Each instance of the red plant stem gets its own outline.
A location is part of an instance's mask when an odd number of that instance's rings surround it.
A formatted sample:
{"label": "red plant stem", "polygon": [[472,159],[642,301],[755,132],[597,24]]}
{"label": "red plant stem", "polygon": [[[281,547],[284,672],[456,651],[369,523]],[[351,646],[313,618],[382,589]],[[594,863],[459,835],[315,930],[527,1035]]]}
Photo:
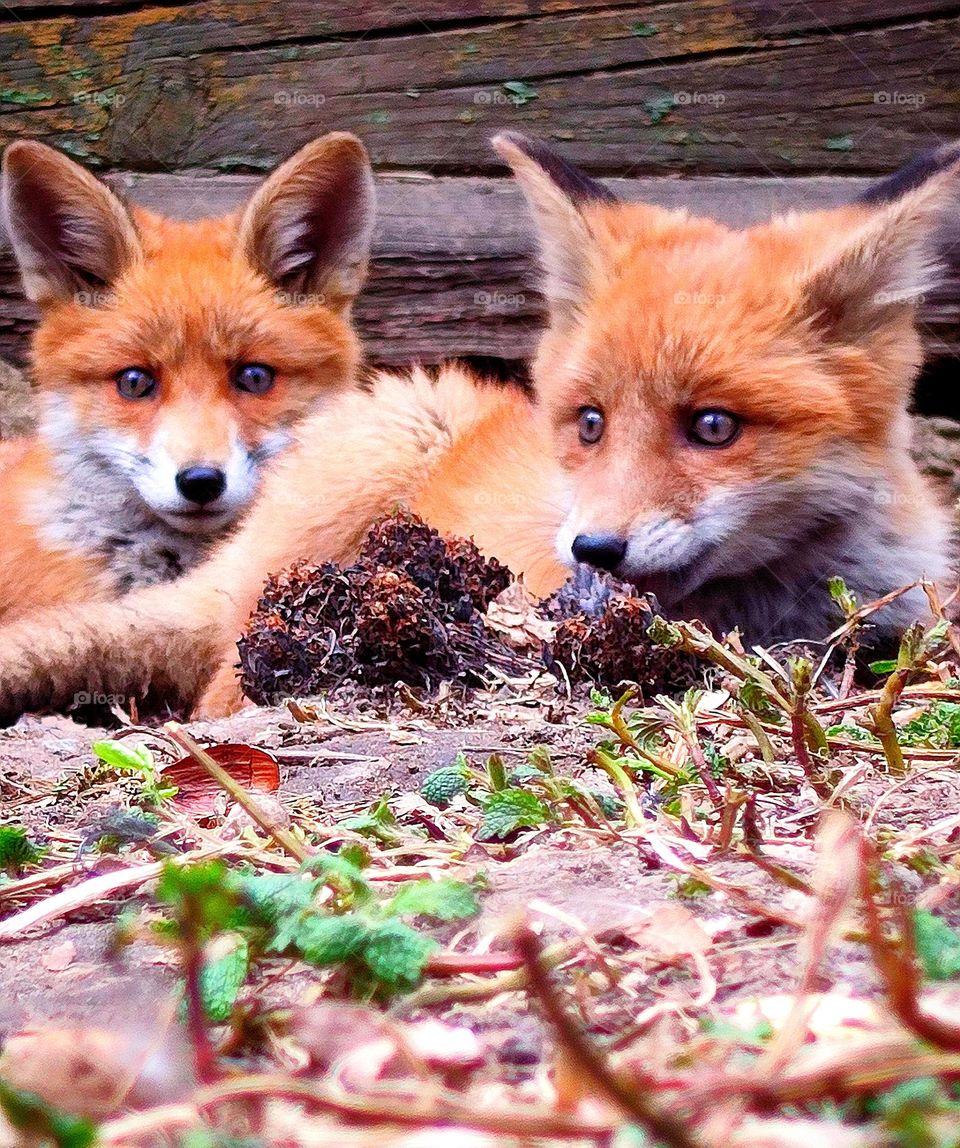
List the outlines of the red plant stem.
{"label": "red plant stem", "polygon": [[860,884],[865,913],[869,946],[885,989],[891,1010],[904,1026],[929,1043],[952,1052],[960,1052],[960,1026],[923,1012],[918,999],[919,976],[917,970],[912,921],[903,891],[894,885],[887,890],[890,914],[899,933],[895,941],[885,935],[877,896],[879,861],[876,851],[870,842],[861,838]]}
{"label": "red plant stem", "polygon": [[522,956],[513,951],[485,954],[463,954],[456,952],[445,952],[437,953],[428,960],[425,970],[428,974],[435,976],[453,976],[463,974],[489,974],[520,969],[524,963]]}
{"label": "red plant stem", "polygon": [[199,1083],[206,1085],[217,1081],[220,1077],[216,1054],[208,1030],[200,983],[203,966],[203,956],[197,933],[192,921],[188,920],[182,924],[185,934],[181,946],[182,958],[186,989],[187,1028],[193,1052],[195,1074]]}
{"label": "red plant stem", "polygon": [[813,771],[812,763],[806,742],[806,730],[802,711],[799,707],[792,710],[790,716],[791,736],[795,755],[806,777],[811,778]]}

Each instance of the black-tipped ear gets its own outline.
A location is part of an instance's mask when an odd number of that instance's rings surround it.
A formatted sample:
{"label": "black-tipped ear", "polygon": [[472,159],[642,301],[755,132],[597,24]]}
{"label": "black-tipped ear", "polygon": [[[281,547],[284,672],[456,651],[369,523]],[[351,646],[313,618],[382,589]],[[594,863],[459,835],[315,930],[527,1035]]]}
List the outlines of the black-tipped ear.
{"label": "black-tipped ear", "polygon": [[953,166],[960,157],[960,141],[953,141],[924,152],[899,170],[873,183],[856,197],[858,202],[874,205],[890,202],[919,187],[941,172]]}
{"label": "black-tipped ear", "polygon": [[3,156],[2,192],[7,231],[20,269],[26,296],[41,305],[73,298],[81,302],[117,279],[141,254],[140,242],[130,216],[120,199],[95,177],[67,157],[40,142],[24,140],[10,144]]}
{"label": "black-tipped ear", "polygon": [[543,145],[511,132],[496,136],[492,141],[494,148],[511,168],[527,201],[538,235],[541,262],[545,275],[543,291],[549,305],[552,326],[559,327],[575,321],[589,295],[602,262],[599,246],[588,220],[586,209],[593,205],[615,202],[617,198],[603,186],[568,164]]}
{"label": "black-tipped ear", "polygon": [[500,154],[504,156],[503,145],[511,146],[534,162],[575,205],[580,206],[592,202],[618,202],[619,197],[604,184],[588,175],[555,152],[542,142],[517,132],[506,131],[497,135],[492,142]]}
{"label": "black-tipped ear", "polygon": [[807,269],[800,281],[800,305],[808,320],[828,338],[852,345],[870,338],[874,333],[916,306],[945,280],[946,268],[940,251],[944,222],[956,218],[960,204],[960,161],[956,158],[899,195],[878,201],[873,211],[864,212],[864,221],[838,237],[820,263]]}

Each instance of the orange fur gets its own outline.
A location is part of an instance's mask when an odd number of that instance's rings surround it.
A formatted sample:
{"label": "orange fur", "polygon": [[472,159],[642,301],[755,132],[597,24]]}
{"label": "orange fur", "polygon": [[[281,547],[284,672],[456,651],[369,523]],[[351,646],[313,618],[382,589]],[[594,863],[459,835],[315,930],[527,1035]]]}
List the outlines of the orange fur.
{"label": "orange fur", "polygon": [[[906,404],[920,355],[912,298],[929,280],[929,241],[941,213],[955,204],[960,171],[953,166],[889,203],[779,219],[742,232],[642,205],[616,204],[510,137],[499,144],[522,184],[540,233],[551,319],[534,365],[536,400],[515,388],[484,385],[457,369],[399,377],[385,374],[299,425],[297,445],[276,464],[243,528],[206,563],[171,586],[150,588],[112,604],[50,613],[0,630],[0,713],[68,702],[76,691],[126,693],[146,686],[215,714],[237,703],[233,647],[268,574],[299,558],[347,562],[373,519],[403,501],[447,533],[472,536],[544,594],[561,583],[566,571],[556,555],[586,530],[623,536],[631,579],[675,597],[670,607],[683,616],[703,615],[718,629],[739,623],[752,636],[823,636],[832,625],[825,578],[840,573],[868,597],[923,575],[945,578],[947,521],[908,456]],[[706,447],[689,436],[690,417],[706,408],[736,415],[738,434],[721,447]],[[922,596],[915,593],[884,611],[877,625],[891,634],[922,610]],[[581,422],[584,407],[603,413],[603,437],[585,442]]]}
{"label": "orange fur", "polygon": [[[5,200],[26,287],[42,308],[32,347],[32,366],[43,414],[40,431],[27,442],[0,454],[4,475],[0,499],[5,538],[0,558],[0,618],[15,618],[42,605],[113,596],[130,586],[173,577],[204,556],[246,509],[259,481],[259,470],[285,444],[294,426],[331,395],[355,381],[359,347],[349,323],[349,304],[361,280],[366,251],[347,251],[342,234],[334,237],[328,263],[311,285],[270,266],[270,259],[283,260],[284,227],[294,248],[312,213],[325,210],[326,181],[352,176],[363,194],[370,173],[363,148],[352,136],[329,136],[310,144],[272,176],[248,208],[220,219],[180,222],[124,205],[84,170],[41,144],[13,144],[5,156]],[[197,509],[178,493],[174,477],[200,465],[225,476],[224,496]],[[156,382],[156,393],[136,400],[119,393],[117,377],[131,367],[146,369]],[[266,393],[243,391],[234,383],[238,364],[267,364],[275,376]],[[358,193],[346,185],[331,189],[340,201]],[[122,508],[130,521],[111,521]],[[103,250],[116,250],[105,267]],[[84,247],[91,230],[97,243]]]}

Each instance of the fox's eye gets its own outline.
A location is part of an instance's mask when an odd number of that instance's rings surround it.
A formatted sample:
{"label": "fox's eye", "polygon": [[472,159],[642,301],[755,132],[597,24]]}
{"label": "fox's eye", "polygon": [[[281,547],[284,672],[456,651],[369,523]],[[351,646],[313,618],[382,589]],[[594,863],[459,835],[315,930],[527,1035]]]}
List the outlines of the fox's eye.
{"label": "fox's eye", "polygon": [[157,389],[157,382],[153,375],[145,369],[134,367],[123,370],[116,377],[116,383],[119,394],[125,399],[136,400],[151,397]]}
{"label": "fox's eye", "polygon": [[244,363],[237,366],[234,372],[233,381],[236,388],[244,392],[256,395],[264,394],[272,388],[275,380],[275,372],[271,367],[260,363]]}
{"label": "fox's eye", "polygon": [[591,445],[599,442],[604,432],[605,420],[602,411],[596,407],[586,406],[580,409],[578,416],[578,430],[580,442],[585,445]]}
{"label": "fox's eye", "polygon": [[688,430],[688,437],[691,442],[704,446],[719,447],[730,445],[737,437],[742,425],[737,417],[724,410],[713,409],[695,412],[691,418]]}

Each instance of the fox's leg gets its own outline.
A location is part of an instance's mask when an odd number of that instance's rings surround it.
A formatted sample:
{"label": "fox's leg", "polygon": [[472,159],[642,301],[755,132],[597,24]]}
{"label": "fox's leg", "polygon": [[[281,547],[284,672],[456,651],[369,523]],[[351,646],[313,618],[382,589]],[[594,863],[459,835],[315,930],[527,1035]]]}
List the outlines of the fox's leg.
{"label": "fox's leg", "polygon": [[197,718],[216,718],[226,716],[236,712],[248,703],[243,693],[236,667],[236,651],[234,647],[225,657],[205,689],[192,715]]}
{"label": "fox's leg", "polygon": [[[238,533],[221,547],[210,560],[175,583],[141,590],[113,603],[79,604],[42,612],[0,630],[0,717],[12,718],[32,707],[64,707],[83,693],[141,694],[146,690],[188,705],[195,701],[241,633],[268,575],[299,559],[342,562],[352,559],[371,522],[401,501],[414,500],[458,435],[457,419],[467,424],[478,416],[470,379],[452,371],[441,388],[417,371],[410,379],[381,375],[371,393],[355,392],[302,425],[299,444],[282,457],[267,477],[260,496]],[[487,403],[497,404],[497,391],[485,394]]]}

